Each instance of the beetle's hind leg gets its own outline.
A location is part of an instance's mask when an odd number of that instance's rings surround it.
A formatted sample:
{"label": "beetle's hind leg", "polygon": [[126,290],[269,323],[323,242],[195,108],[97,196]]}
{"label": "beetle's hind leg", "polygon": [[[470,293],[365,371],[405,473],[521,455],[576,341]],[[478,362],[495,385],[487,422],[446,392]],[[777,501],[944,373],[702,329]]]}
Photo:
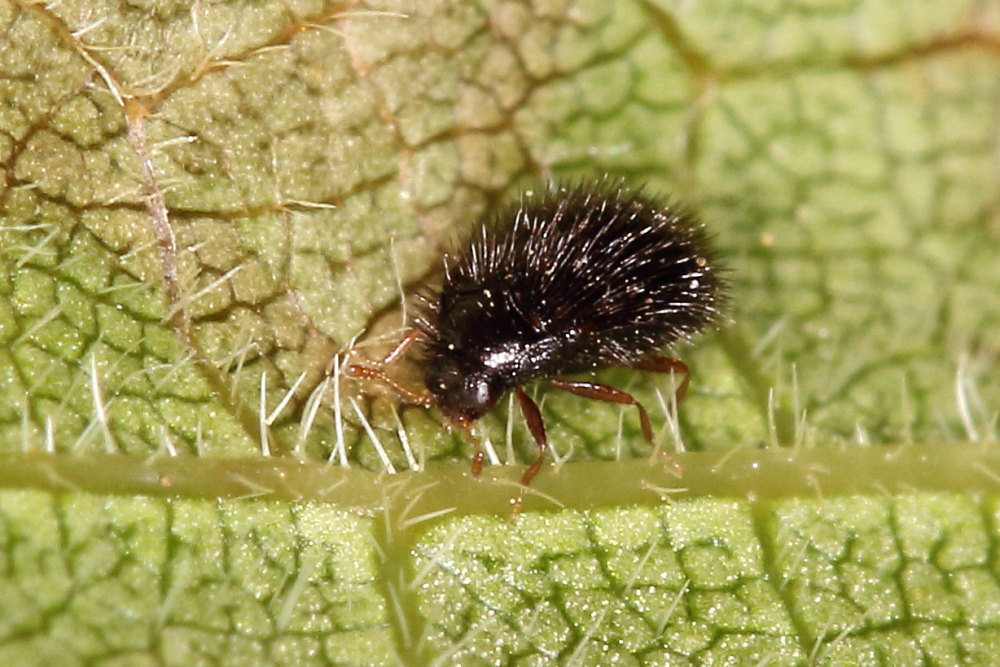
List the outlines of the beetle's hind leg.
{"label": "beetle's hind leg", "polygon": [[551,379],[551,384],[557,388],[590,399],[619,404],[634,405],[638,409],[644,439],[651,444],[654,440],[649,416],[644,406],[627,392],[602,384],[591,382]]}
{"label": "beetle's hind leg", "polygon": [[[624,391],[599,383],[558,379],[550,379],[551,384],[555,387],[583,397],[604,402],[635,406],[638,410],[644,439],[657,451],[661,454],[679,475],[682,471],[680,464],[667,453],[657,448],[654,442],[651,425],[648,413],[643,405],[631,395]],[[681,365],[686,372],[687,367],[683,363],[667,359],[667,360]],[[682,383],[682,387],[686,389],[686,385]]]}
{"label": "beetle's hind leg", "polygon": [[679,360],[661,356],[652,355],[639,360],[630,366],[638,370],[653,372],[664,373],[683,376],[680,385],[676,388],[675,393],[676,401],[679,403],[685,396],[690,382],[691,374],[690,370],[686,364]]}

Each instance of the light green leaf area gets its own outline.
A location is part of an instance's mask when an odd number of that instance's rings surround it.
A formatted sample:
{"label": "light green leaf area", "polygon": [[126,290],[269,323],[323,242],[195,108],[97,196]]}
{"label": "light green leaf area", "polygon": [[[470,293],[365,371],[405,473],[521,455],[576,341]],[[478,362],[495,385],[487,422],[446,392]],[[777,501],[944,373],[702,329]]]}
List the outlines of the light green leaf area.
{"label": "light green leaf area", "polygon": [[509,664],[531,656],[575,664],[700,664],[721,662],[738,655],[742,663],[802,664],[987,664],[994,661],[1000,638],[1000,591],[991,557],[991,527],[997,512],[996,502],[955,495],[922,494],[883,498],[849,497],[827,500],[792,499],[753,507],[739,500],[701,499],[665,506],[527,516],[515,528],[501,519],[480,517],[444,522],[417,543],[421,609],[428,619],[430,644],[461,664]]}
{"label": "light green leaf area", "polygon": [[[997,459],[981,442],[996,441],[1000,394],[1000,3],[995,0],[767,2],[322,2],[153,2],[0,0],[0,601],[0,663],[241,664],[488,662],[497,664],[714,662],[987,663],[997,652]],[[538,476],[520,523],[507,522],[517,478],[535,450],[517,412],[505,403],[483,421],[490,464],[479,481],[467,472],[472,446],[443,429],[436,412],[407,407],[377,383],[343,379],[332,359],[376,359],[392,345],[414,304],[401,297],[440,277],[440,255],[478,219],[523,188],[607,174],[671,195],[707,221],[730,272],[728,321],[675,353],[693,368],[691,389],[675,417],[667,379],[610,369],[599,380],[626,389],[650,409],[660,448],[686,450],[681,479],[643,442],[635,412],[536,387],[557,463]],[[404,361],[392,375],[418,388],[419,367]]]}
{"label": "light green leaf area", "polygon": [[324,504],[243,503],[230,505],[204,500],[106,497],[80,493],[60,497],[38,490],[0,492],[3,606],[0,615],[0,662],[7,665],[48,664],[199,664],[213,656],[233,664],[388,664],[394,658],[386,605],[379,593],[375,552],[366,520]]}

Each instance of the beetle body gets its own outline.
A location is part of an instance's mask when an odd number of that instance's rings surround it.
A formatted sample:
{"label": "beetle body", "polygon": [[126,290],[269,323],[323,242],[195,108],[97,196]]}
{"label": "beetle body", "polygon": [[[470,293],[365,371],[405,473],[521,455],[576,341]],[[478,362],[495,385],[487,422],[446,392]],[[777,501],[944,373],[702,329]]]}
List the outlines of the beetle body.
{"label": "beetle body", "polygon": [[[639,192],[604,179],[595,184],[564,188],[550,187],[543,194],[526,193],[518,204],[479,225],[464,245],[446,257],[441,287],[421,297],[424,306],[414,328],[378,367],[350,365],[348,375],[386,380],[412,402],[438,407],[448,422],[463,429],[477,449],[472,471],[477,475],[482,466],[482,452],[472,433],[473,424],[490,410],[504,394],[513,389],[540,453],[523,475],[513,514],[519,513],[526,489],[542,464],[548,443],[540,411],[522,387],[539,379],[586,398],[637,406],[645,439],[653,441],[647,411],[629,393],[594,382],[569,380],[562,377],[616,365],[683,375],[676,396],[683,397],[690,375],[684,363],[658,355],[667,345],[688,339],[717,319],[725,299],[724,282],[705,228],[695,217]],[[384,372],[384,367],[401,357],[414,341],[423,345],[426,393],[413,392],[399,385]]]}
{"label": "beetle body", "polygon": [[539,379],[584,372],[610,366],[629,366],[677,340],[688,339],[718,316],[722,298],[721,283],[704,227],[691,217],[622,187],[611,191],[583,186],[548,190],[543,196],[526,195],[518,207],[482,224],[455,256],[446,258],[445,281],[438,291],[426,299],[428,306],[418,324],[429,353],[424,382],[446,418],[464,423],[482,417],[506,391]]}

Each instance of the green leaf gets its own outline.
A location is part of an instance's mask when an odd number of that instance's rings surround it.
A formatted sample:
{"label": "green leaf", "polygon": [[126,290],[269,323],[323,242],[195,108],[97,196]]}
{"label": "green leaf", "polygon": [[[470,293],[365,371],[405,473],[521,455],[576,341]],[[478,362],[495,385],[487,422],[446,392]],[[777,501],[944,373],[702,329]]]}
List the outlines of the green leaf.
{"label": "green leaf", "polygon": [[229,505],[203,500],[120,498],[75,494],[56,498],[47,492],[6,490],[2,495],[5,605],[0,622],[4,638],[0,656],[4,664],[77,663],[117,660],[121,664],[143,664],[157,657],[168,664],[198,664],[212,655],[236,664],[295,663],[322,658],[335,663],[389,663],[393,654],[386,605],[379,593],[376,559],[367,520],[322,504],[245,503]]}
{"label": "green leaf", "polygon": [[[0,621],[0,663],[129,663],[470,662],[704,662],[989,662],[996,651],[996,459],[979,441],[995,441],[998,404],[1000,188],[1000,4],[855,2],[403,3],[138,3],[2,0],[0,4]],[[648,451],[632,412],[539,389],[557,463],[540,474],[520,523],[506,521],[521,466],[491,466],[478,481],[468,474],[469,445],[446,433],[434,413],[405,407],[381,388],[327,373],[336,353],[376,359],[399,335],[401,295],[434,278],[441,252],[478,217],[523,186],[605,173],[672,194],[707,220],[730,267],[732,322],[678,352],[694,369],[692,389],[675,420],[662,379],[613,370],[602,376],[651,407],[661,447],[699,451],[681,456],[682,479]],[[535,454],[516,412],[504,406],[484,421],[489,461],[519,463]],[[416,369],[402,365],[398,377],[412,384]]]}

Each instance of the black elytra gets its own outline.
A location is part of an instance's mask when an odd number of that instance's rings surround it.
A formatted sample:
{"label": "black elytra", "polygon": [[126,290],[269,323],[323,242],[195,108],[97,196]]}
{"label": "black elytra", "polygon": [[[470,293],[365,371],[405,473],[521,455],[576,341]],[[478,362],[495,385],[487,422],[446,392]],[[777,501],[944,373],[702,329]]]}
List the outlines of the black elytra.
{"label": "black elytra", "polygon": [[[548,443],[539,410],[522,388],[535,380],[549,380],[554,386],[589,398],[638,406],[645,439],[653,440],[646,410],[627,393],[598,383],[564,380],[561,376],[619,366],[684,375],[676,396],[683,397],[690,375],[684,363],[658,355],[668,344],[689,339],[717,319],[725,300],[725,286],[709,234],[694,216],[616,181],[605,179],[593,183],[564,187],[551,186],[542,193],[525,192],[518,203],[481,223],[457,252],[445,256],[445,277],[440,287],[421,297],[423,306],[413,329],[378,367],[350,365],[346,372],[353,377],[377,377],[390,383],[411,402],[437,406],[447,421],[466,430],[477,449],[472,472],[481,471],[482,454],[470,426],[488,412],[507,391],[514,390],[540,453],[521,478],[522,488],[514,506],[515,517],[520,510],[526,488],[541,466]],[[414,341],[423,345],[426,393],[418,394],[400,386],[385,375],[383,368],[401,357]]]}

